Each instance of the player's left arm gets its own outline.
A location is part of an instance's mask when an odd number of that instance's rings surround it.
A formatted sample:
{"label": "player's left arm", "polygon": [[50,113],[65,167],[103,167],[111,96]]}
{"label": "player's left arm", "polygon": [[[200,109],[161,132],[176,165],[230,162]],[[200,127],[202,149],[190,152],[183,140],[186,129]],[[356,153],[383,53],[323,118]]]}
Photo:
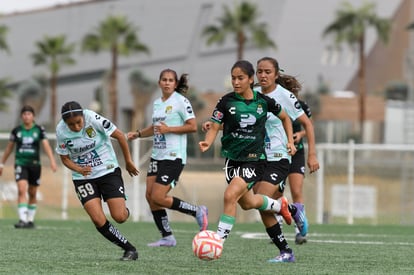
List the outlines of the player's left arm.
{"label": "player's left arm", "polygon": [[311,173],[316,172],[319,168],[319,163],[317,159],[316,152],[314,129],[313,124],[310,118],[305,114],[302,114],[298,119],[299,121],[302,125],[306,134],[306,137],[308,145],[308,154],[307,163]]}
{"label": "player's left arm", "polygon": [[117,140],[123,153],[125,162],[126,164],[126,169],[128,172],[130,176],[135,176],[139,174],[139,170],[136,167],[132,159],[128,144],[125,135],[121,130],[117,129],[111,134],[111,137]]}

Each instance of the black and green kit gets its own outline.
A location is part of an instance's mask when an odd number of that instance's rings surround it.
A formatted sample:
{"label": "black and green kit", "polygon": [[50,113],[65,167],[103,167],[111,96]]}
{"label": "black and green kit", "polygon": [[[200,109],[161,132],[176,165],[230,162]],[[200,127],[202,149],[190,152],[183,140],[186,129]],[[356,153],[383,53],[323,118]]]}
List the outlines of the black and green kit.
{"label": "black and green kit", "polygon": [[243,98],[235,92],[228,93],[221,98],[214,109],[211,119],[214,123],[224,124],[223,129],[223,135],[221,139],[222,147],[221,152],[223,157],[237,161],[256,161],[266,158],[264,145],[265,133],[265,125],[267,118],[267,113],[270,112],[277,115],[281,112],[281,106],[275,100],[253,90],[253,99],[247,100]]}
{"label": "black and green kit", "polygon": [[[298,100],[301,105],[302,108],[307,116],[310,118],[312,117],[312,114],[310,109],[306,102],[302,101],[303,100]],[[300,121],[299,120],[295,120],[292,124],[293,129],[293,133],[300,132],[302,129],[302,125]],[[302,138],[298,143],[295,144],[296,149],[299,150],[303,149],[304,147]]]}
{"label": "black and green kit", "polygon": [[15,165],[21,166],[25,166],[40,165],[40,145],[42,140],[46,138],[45,130],[43,127],[33,123],[31,128],[27,129],[22,125],[18,126],[12,130],[9,140],[15,142],[16,146],[15,159]]}

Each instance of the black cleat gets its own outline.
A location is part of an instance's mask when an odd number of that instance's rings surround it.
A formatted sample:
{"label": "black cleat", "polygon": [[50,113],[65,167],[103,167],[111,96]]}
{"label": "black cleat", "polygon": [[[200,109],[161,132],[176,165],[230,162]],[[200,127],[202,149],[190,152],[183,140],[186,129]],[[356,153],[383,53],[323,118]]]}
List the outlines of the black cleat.
{"label": "black cleat", "polygon": [[30,221],[31,222],[27,222],[25,228],[30,229],[34,229],[35,227],[34,223]]}
{"label": "black cleat", "polygon": [[137,260],[138,258],[138,252],[135,250],[129,250],[125,251],[123,255],[120,259],[122,261],[128,261]]}
{"label": "black cleat", "polygon": [[26,228],[27,224],[28,223],[23,222],[25,221],[19,220],[20,221],[13,226],[18,229],[22,228]]}

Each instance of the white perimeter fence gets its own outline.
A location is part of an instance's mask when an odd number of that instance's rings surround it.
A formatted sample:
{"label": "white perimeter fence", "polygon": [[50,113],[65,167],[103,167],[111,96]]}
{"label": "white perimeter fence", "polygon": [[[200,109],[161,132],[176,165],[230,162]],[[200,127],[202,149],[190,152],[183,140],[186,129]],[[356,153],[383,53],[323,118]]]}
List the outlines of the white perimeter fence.
{"label": "white perimeter fence", "polygon": [[[360,144],[355,144],[352,140],[348,143],[342,144],[317,144],[318,159],[321,167],[319,171],[311,175],[306,173],[304,189],[307,214],[311,223],[343,223],[352,224],[356,223],[409,224],[414,225],[414,145]],[[211,209],[209,217],[213,221],[217,220],[222,210],[222,195],[220,188],[225,188],[224,176],[221,167],[222,159],[215,157],[207,159],[190,158],[182,176],[185,181],[180,190],[185,192],[179,195],[188,201],[197,203],[202,201]],[[131,210],[133,221],[152,220],[145,198],[145,177],[150,153],[151,139],[141,139],[131,142],[131,149],[134,161],[138,165],[141,172],[141,176],[130,178],[127,173],[123,173],[128,196],[127,204]],[[73,188],[69,170],[63,167],[57,158],[61,173],[55,176],[56,180],[53,197],[59,198],[54,207],[60,209],[60,218],[65,219],[72,218],[68,211],[71,206],[70,201],[76,200]],[[5,186],[13,186],[14,179],[2,176],[0,180],[0,208],[7,202],[9,206],[17,203],[14,196]],[[4,145],[0,150],[1,156],[8,138],[8,134],[0,134],[0,143]],[[243,221],[256,221],[258,215],[254,212]],[[51,132],[48,136],[54,149],[55,143],[55,135]],[[11,170],[14,159],[9,158],[6,168]],[[188,179],[190,173],[195,175],[196,180]],[[211,183],[211,185],[199,185],[199,181]],[[120,153],[119,158],[122,167],[123,157]],[[49,168],[44,164],[42,174]],[[80,203],[76,201],[74,205],[80,209]],[[46,189],[42,186],[39,191],[44,193]],[[285,195],[289,197],[290,192],[288,188]],[[218,181],[215,186],[213,181]],[[39,202],[40,208],[43,203]]]}

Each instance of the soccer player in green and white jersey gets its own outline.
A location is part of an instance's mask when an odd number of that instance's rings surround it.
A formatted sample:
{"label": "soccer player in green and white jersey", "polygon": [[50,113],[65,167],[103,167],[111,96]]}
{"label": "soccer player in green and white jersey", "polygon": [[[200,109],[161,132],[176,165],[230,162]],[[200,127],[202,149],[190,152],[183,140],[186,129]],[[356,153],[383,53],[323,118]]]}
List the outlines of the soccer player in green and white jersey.
{"label": "soccer player in green and white jersey", "polygon": [[22,107],[20,114],[21,116],[22,124],[14,128],[11,133],[9,140],[0,164],[0,175],[2,175],[4,164],[13,150],[14,145],[16,145],[15,156],[15,176],[18,192],[18,210],[19,222],[15,224],[15,228],[34,228],[34,220],[37,208],[37,191],[40,184],[41,171],[40,152],[40,145],[41,143],[49,159],[51,168],[54,173],[57,169],[56,162],[51,148],[46,136],[45,129],[34,122],[35,112],[32,106],[27,105]]}

